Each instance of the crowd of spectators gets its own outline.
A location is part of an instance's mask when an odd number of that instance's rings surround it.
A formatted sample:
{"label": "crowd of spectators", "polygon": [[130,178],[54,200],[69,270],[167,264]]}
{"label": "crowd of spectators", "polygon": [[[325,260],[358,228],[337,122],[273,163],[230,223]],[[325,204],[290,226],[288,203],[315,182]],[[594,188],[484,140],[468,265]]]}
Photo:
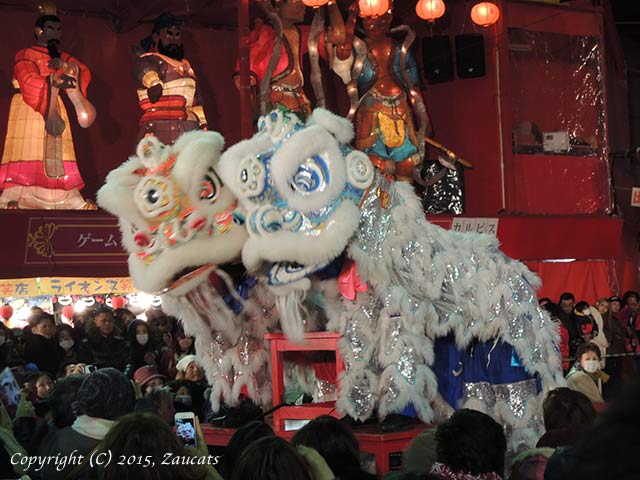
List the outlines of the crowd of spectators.
{"label": "crowd of spectators", "polygon": [[[290,442],[282,439],[262,420],[249,422],[237,430],[221,457],[211,457],[196,419],[197,446],[186,448],[173,431],[175,411],[191,411],[206,421],[221,413],[209,411],[206,377],[196,358],[193,341],[173,319],[155,311],[143,322],[126,309],[112,311],[104,308],[85,316],[78,316],[72,325],[56,325],[52,316],[38,309],[33,310],[28,326],[21,330],[0,327],[0,361],[11,368],[22,389],[18,409],[8,412],[0,405],[0,479],[27,473],[32,479],[120,479],[124,478],[193,479],[280,479],[322,480],[341,479],[370,480],[377,477],[362,467],[359,445],[347,424],[329,415],[316,418],[297,431]],[[638,293],[628,292],[622,297],[602,298],[593,303],[578,301],[569,293],[562,294],[557,304],[546,298],[539,301],[558,324],[568,386],[550,391],[544,403],[545,433],[534,448],[508,459],[504,429],[485,413],[465,409],[456,411],[449,420],[423,431],[403,454],[403,470],[388,474],[388,479],[525,480],[595,478],[584,465],[610,460],[601,453],[590,457],[594,432],[598,432],[598,448],[607,451],[612,448],[601,439],[619,443],[623,437],[612,439],[613,432],[632,432],[636,422],[631,410],[640,398],[640,384],[634,383],[622,390],[636,373],[635,354],[639,347]],[[151,477],[146,464],[118,465],[100,469],[91,468],[86,459],[91,452],[152,459],[159,467]],[[84,461],[28,466],[9,459],[27,457],[72,459],[83,454]],[[167,466],[161,463],[167,453],[183,458],[201,458],[209,461]],[[634,478],[626,475],[627,462],[621,460],[616,478]],[[598,415],[605,400],[615,402]],[[624,422],[622,414],[629,414],[629,422]],[[635,439],[624,448],[635,447]]]}
{"label": "crowd of spectators", "polygon": [[560,349],[563,359],[563,366],[569,386],[584,393],[593,401],[599,402],[610,401],[618,394],[623,384],[628,383],[640,370],[638,359],[640,354],[640,319],[638,315],[640,293],[628,291],[622,296],[601,297],[591,304],[583,300],[576,302],[575,296],[570,292],[562,293],[557,303],[548,298],[540,298],[540,305],[548,311],[552,319],[557,322],[560,335]]}

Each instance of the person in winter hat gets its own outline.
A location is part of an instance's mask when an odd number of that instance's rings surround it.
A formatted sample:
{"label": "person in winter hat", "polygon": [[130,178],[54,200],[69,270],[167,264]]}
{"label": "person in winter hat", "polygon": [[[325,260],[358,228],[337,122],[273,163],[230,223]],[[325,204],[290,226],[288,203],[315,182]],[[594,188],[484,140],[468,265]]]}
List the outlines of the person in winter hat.
{"label": "person in winter hat", "polygon": [[[76,401],[72,403],[74,411],[78,416],[71,426],[50,432],[44,438],[37,453],[41,457],[57,455],[71,459],[71,455],[87,455],[105,436],[118,418],[132,411],[135,399],[133,386],[123,373],[113,368],[106,368],[95,371],[86,377],[78,391]],[[36,466],[29,473],[34,480],[41,479],[51,480],[64,479],[69,472],[76,466],[69,461],[67,466],[58,470],[60,466],[53,462],[45,464],[44,468],[35,472]]]}

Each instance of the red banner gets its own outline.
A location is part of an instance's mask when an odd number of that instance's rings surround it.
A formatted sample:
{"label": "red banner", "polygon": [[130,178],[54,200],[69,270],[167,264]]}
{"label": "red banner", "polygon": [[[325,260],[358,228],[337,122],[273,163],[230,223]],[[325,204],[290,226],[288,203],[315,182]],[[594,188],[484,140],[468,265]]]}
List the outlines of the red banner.
{"label": "red banner", "polygon": [[67,217],[40,217],[29,218],[25,256],[25,264],[48,264],[54,262],[58,264],[104,264],[125,262],[127,257],[120,245],[120,234],[116,220],[112,218],[98,217],[79,218]]}

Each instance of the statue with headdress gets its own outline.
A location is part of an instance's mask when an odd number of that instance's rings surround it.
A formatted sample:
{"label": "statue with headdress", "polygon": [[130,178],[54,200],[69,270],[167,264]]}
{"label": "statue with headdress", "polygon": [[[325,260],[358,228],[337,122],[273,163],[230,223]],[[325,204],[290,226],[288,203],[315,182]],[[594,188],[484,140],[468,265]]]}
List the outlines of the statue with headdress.
{"label": "statue with headdress", "polygon": [[91,74],[87,66],[59,48],[62,32],[62,24],[53,5],[46,3],[40,6],[41,15],[35,23],[35,45],[19,51],[15,58],[13,82],[15,93],[11,102],[7,132],[0,171],[0,208],[51,209],[95,209],[93,202],[84,199],[79,191],[83,188],[84,184],[77,165],[69,119],[61,96],[66,95],[73,105],[80,126],[86,128],[92,125],[97,112],[87,98],[87,88],[91,80]]}
{"label": "statue with headdress", "polygon": [[[367,153],[376,167],[399,180],[413,182],[414,175],[420,177],[418,168],[423,161],[425,138],[430,129],[430,123],[421,94],[416,86],[420,79],[417,65],[409,49],[415,37],[415,33],[405,25],[390,29],[392,17],[392,4],[386,12],[376,16],[362,16],[362,23],[365,33],[363,40],[355,36],[356,21],[359,8],[357,1],[352,3],[347,20],[345,40],[338,52],[353,50],[355,59],[347,84],[351,105],[348,117],[354,120],[356,130],[354,144],[356,148]],[[403,40],[398,40],[391,35],[404,35]]]}
{"label": "statue with headdress", "polygon": [[[265,13],[265,18],[257,19],[249,37],[251,85],[254,93],[254,110],[262,115],[274,108],[283,108],[293,112],[303,119],[309,115],[313,107],[324,107],[324,96],[319,59],[323,58],[334,72],[345,80],[354,58],[349,54],[343,59],[336,55],[336,47],[344,41],[344,23],[336,3],[330,1],[328,5],[329,27],[325,26],[325,7],[316,9],[311,26],[301,25],[305,17],[305,6],[301,0],[256,0]],[[309,78],[315,99],[314,106],[304,90],[305,78],[303,70],[303,56],[308,55],[310,66]]]}
{"label": "statue with headdress", "polygon": [[[343,36],[344,41],[336,47],[337,58],[353,57],[352,67],[345,80],[350,101],[349,119],[353,120],[356,129],[354,143],[356,148],[367,153],[375,166],[393,179],[417,184],[424,190],[422,203],[426,213],[446,213],[459,214],[463,212],[464,190],[462,178],[462,167],[472,168],[471,164],[443,145],[430,138],[433,128],[419,86],[420,80],[419,69],[410,49],[416,35],[406,24],[391,28],[393,5],[393,0],[389,0],[388,8],[377,15],[369,12],[362,13],[356,0],[350,5]],[[438,152],[437,159],[430,160],[425,148],[425,143]],[[365,34],[361,38],[355,35],[358,14]]]}
{"label": "statue with headdress", "polygon": [[207,130],[207,121],[204,111],[195,73],[190,63],[184,56],[184,47],[180,38],[181,27],[176,17],[169,13],[163,13],[155,20],[151,35],[142,40],[141,45],[144,51],[137,54],[133,72],[137,82],[137,92],[142,115],[139,121],[139,128],[138,140],[150,135],[156,136],[163,144],[173,144],[182,133],[199,129]]}

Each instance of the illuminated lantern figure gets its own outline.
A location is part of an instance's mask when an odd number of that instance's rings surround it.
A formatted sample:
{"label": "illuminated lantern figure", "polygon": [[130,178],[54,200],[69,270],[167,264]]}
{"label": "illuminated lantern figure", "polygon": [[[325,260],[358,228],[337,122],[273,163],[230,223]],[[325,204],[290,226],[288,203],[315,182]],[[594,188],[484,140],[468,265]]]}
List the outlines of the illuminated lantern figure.
{"label": "illuminated lantern figure", "polygon": [[302,4],[303,3],[307,6],[313,8],[318,8],[328,3],[328,0],[302,0]]}
{"label": "illuminated lantern figure", "polygon": [[[310,66],[310,82],[313,88],[317,104],[322,106],[324,99],[319,61],[319,57],[330,58],[327,51],[328,46],[341,44],[344,40],[344,23],[336,3],[331,1],[328,6],[331,28],[325,30],[324,19],[324,9],[317,9],[313,23],[310,27],[298,24],[303,22],[305,15],[305,5],[318,7],[327,1],[319,0],[269,0],[259,2],[265,12],[267,23],[261,19],[257,20],[249,37],[251,85],[254,95],[254,111],[265,114],[273,108],[282,107],[294,112],[304,119],[311,111],[311,103],[303,89],[305,80],[302,69],[304,55],[308,54]],[[330,67],[340,76],[346,75],[351,66],[352,58],[348,55],[346,61],[334,57]],[[239,78],[236,72],[236,81],[239,87]]]}
{"label": "illuminated lantern figure", "polygon": [[356,132],[353,146],[368,154],[376,167],[399,180],[413,182],[424,156],[424,138],[429,126],[429,121],[422,97],[415,85],[419,82],[418,68],[409,48],[415,35],[407,26],[394,28],[393,33],[404,33],[405,37],[402,42],[388,36],[393,13],[388,9],[378,16],[371,16],[372,10],[360,11],[366,37],[362,40],[354,36],[357,10],[366,2],[360,1],[358,6],[351,4],[346,25],[346,45],[353,49],[355,60],[347,88],[351,103],[349,118],[353,118]]}
{"label": "illuminated lantern figure", "polygon": [[61,22],[53,6],[44,6],[35,26],[36,44],[20,51],[15,56],[13,85],[17,91],[11,102],[7,132],[0,171],[0,208],[51,209],[95,209],[93,202],[84,200],[79,191],[84,184],[77,166],[69,120],[61,96],[66,95],[73,105],[81,128],[88,128],[95,119],[95,109],[86,97],[91,74],[86,66],[68,54],[59,50],[62,28]]}
{"label": "illuminated lantern figure", "polygon": [[389,11],[390,7],[389,0],[359,0],[358,5],[361,17],[375,17],[383,15]]}
{"label": "illuminated lantern figure", "polygon": [[140,128],[137,140],[149,135],[157,136],[163,144],[173,144],[182,133],[199,129],[207,130],[207,120],[204,113],[200,93],[197,87],[196,76],[189,62],[184,56],[184,50],[180,37],[180,27],[174,15],[165,13],[159,16],[154,23],[152,34],[141,42],[146,52],[138,56],[134,68],[134,74],[138,83],[137,90],[140,108],[143,114],[139,122]]}
{"label": "illuminated lantern figure", "polygon": [[488,27],[496,23],[500,16],[500,10],[498,6],[491,2],[480,2],[471,9],[471,18],[474,23],[480,26]]}
{"label": "illuminated lantern figure", "polygon": [[419,0],[416,6],[416,13],[421,19],[433,22],[444,15],[446,8],[443,0]]}

